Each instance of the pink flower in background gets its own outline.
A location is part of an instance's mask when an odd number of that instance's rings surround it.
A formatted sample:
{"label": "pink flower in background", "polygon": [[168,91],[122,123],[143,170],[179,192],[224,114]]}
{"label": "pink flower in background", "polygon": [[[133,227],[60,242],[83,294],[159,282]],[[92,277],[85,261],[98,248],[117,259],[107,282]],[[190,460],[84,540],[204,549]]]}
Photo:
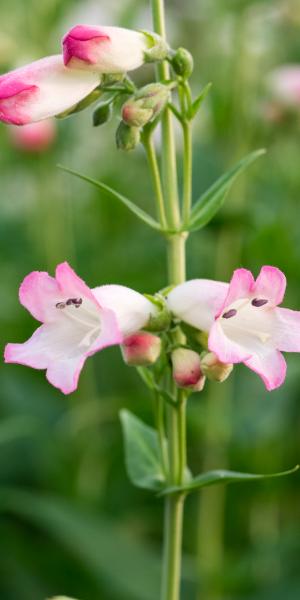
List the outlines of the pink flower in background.
{"label": "pink flower in background", "polygon": [[5,361],[9,363],[17,363],[38,369],[46,369],[48,381],[67,395],[77,388],[79,375],[87,357],[106,347],[121,343],[126,335],[134,332],[146,325],[155,308],[145,297],[126,287],[115,285],[101,287],[91,290],[76,274],[66,262],[57,266],[55,279],[44,272],[33,272],[26,277],[20,287],[20,301],[42,325],[35,332],[29,340],[22,344],[7,344],[5,351]]}
{"label": "pink flower in background", "polygon": [[54,119],[47,119],[35,123],[31,123],[22,127],[12,126],[9,130],[10,138],[13,146],[28,153],[41,153],[49,149],[53,144],[56,138],[56,124]]}
{"label": "pink flower in background", "polygon": [[140,67],[145,61],[144,54],[148,47],[148,41],[146,35],[142,33],[118,27],[109,27],[81,25],[77,25],[68,32],[63,39],[63,50],[64,62],[68,67],[77,68],[94,71],[101,73],[120,73],[129,71]]}
{"label": "pink flower in background", "polygon": [[268,83],[270,91],[273,97],[281,103],[288,107],[295,108],[300,107],[300,65],[295,64],[293,65],[284,65],[274,70],[269,74]]}
{"label": "pink flower in background", "polygon": [[243,363],[258,374],[264,382],[268,390],[275,389],[283,383],[286,373],[286,363],[280,351],[300,352],[300,312],[278,307],[284,297],[286,282],[284,274],[276,267],[264,266],[257,279],[246,269],[238,269],[234,273],[230,284],[207,280],[192,280],[178,286],[169,294],[168,303],[170,310],[180,319],[201,330],[209,333],[208,344],[209,350],[214,353],[222,363]]}
{"label": "pink flower in background", "polygon": [[21,125],[27,124],[57,115],[72,107],[84,98],[100,84],[100,77],[95,73],[67,69],[64,65],[61,54],[44,58],[5,74],[0,77],[0,120],[10,124]]}

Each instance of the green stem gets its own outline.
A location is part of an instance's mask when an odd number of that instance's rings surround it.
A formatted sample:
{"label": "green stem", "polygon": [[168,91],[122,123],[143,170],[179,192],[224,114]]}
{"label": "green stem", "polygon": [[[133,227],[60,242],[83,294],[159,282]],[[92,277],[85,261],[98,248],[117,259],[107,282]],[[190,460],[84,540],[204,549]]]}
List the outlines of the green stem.
{"label": "green stem", "polygon": [[161,456],[161,458],[164,475],[167,476],[168,472],[168,456],[165,441],[166,436],[165,434],[164,411],[164,400],[158,392],[155,395],[155,403],[156,421],[156,425]]}
{"label": "green stem", "polygon": [[156,154],[155,147],[153,141],[152,135],[150,134],[144,136],[143,140],[143,144],[146,152],[148,162],[150,167],[155,193],[157,208],[157,212],[158,218],[163,229],[167,229],[167,222],[164,204],[164,200],[159,169]]}
{"label": "green stem", "polygon": [[183,135],[183,194],[182,219],[184,224],[188,223],[190,215],[192,199],[192,132],[191,123],[187,116],[187,112],[191,104],[191,92],[188,84],[184,83],[178,89],[181,111],[183,117],[181,120]]}
{"label": "green stem", "polygon": [[184,122],[183,125],[183,192],[183,207],[182,211],[183,223],[188,223],[190,215],[192,199],[192,141],[191,126],[189,122]]}
{"label": "green stem", "polygon": [[[161,600],[179,600],[180,593],[181,558],[184,494],[175,494],[165,499],[164,540],[163,565]],[[175,143],[171,108],[167,106],[163,113],[161,122],[162,132],[162,158],[161,163],[162,171],[163,193],[166,204],[167,221],[170,229],[180,229],[181,219],[178,192],[178,187]],[[169,456],[169,484],[181,485],[184,479],[186,463],[185,402],[181,391],[176,390],[177,396],[177,405],[167,407],[168,448]],[[185,281],[185,272],[186,266],[185,250],[186,234],[175,234],[169,236],[167,240],[169,282],[176,285]],[[160,36],[166,39],[164,0],[151,0],[154,29]],[[165,61],[157,66],[157,80],[170,80],[170,71],[169,64]],[[175,338],[181,340],[182,335],[178,333]]]}
{"label": "green stem", "polygon": [[[162,176],[164,196],[166,200],[167,206],[168,225],[172,230],[180,227],[180,214],[178,192],[176,157],[176,152],[173,125],[172,122],[172,113],[168,105],[164,111],[161,119],[162,141]],[[164,10],[164,0],[151,0],[154,31],[159,34],[162,38],[166,39],[165,17]],[[170,69],[167,60],[157,65],[157,80],[164,81],[170,79]]]}

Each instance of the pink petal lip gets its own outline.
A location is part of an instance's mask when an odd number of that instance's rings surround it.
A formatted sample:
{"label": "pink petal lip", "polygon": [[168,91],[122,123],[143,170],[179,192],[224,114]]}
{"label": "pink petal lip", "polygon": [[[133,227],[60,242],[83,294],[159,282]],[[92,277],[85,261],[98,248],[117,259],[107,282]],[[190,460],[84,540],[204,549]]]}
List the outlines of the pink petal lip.
{"label": "pink petal lip", "polygon": [[264,297],[268,298],[272,303],[272,304],[277,305],[281,303],[284,297],[286,286],[286,278],[282,271],[275,267],[271,266],[263,266],[254,284],[253,293],[258,295]]}
{"label": "pink petal lip", "polygon": [[64,63],[67,67],[72,58],[76,58],[90,64],[95,64],[97,61],[96,57],[93,57],[91,50],[92,50],[91,43],[94,41],[110,41],[110,37],[99,29],[87,26],[76,26],[65,35],[63,39],[63,55]]}
{"label": "pink petal lip", "polygon": [[231,305],[235,301],[242,298],[247,298],[251,293],[253,286],[255,282],[252,274],[248,269],[241,268],[234,271],[232,278],[229,284],[228,292],[223,304],[218,312],[215,317],[217,319],[221,315],[225,308]]}

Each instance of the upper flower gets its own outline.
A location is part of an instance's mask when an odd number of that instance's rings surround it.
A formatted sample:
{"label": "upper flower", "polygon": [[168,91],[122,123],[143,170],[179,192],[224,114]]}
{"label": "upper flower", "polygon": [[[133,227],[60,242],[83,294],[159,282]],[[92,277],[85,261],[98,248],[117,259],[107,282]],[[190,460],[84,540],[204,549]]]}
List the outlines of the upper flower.
{"label": "upper flower", "polygon": [[56,270],[56,277],[52,278],[45,272],[33,272],[26,277],[20,287],[20,301],[42,325],[38,328],[30,339],[22,344],[7,344],[5,351],[5,362],[24,364],[34,368],[47,370],[47,380],[67,395],[76,389],[81,370],[87,357],[108,346],[120,344],[126,336],[140,329],[146,325],[155,308],[144,296],[124,286],[110,285],[99,287],[92,290],[80,279],[67,263],[61,263]]}
{"label": "upper flower", "polygon": [[289,64],[280,66],[272,71],[268,76],[267,81],[269,89],[274,98],[287,107],[296,108],[300,106],[300,64]]}
{"label": "upper flower", "polygon": [[170,310],[182,320],[199,329],[209,333],[208,347],[222,363],[242,363],[260,375],[268,390],[275,389],[283,383],[286,373],[286,363],[280,351],[300,352],[300,312],[278,307],[284,296],[286,285],[285,275],[278,269],[270,266],[263,266],[256,281],[247,269],[239,269],[234,272],[230,284],[208,280],[193,280],[180,285],[169,294],[168,301]]}
{"label": "upper flower", "polygon": [[106,27],[82,25],[77,25],[68,32],[63,39],[63,52],[64,62],[68,67],[72,67],[104,73],[120,73],[129,71],[140,67],[145,61],[145,53],[149,45],[146,34],[118,27]]}
{"label": "upper flower", "polygon": [[72,107],[84,98],[100,84],[99,74],[65,68],[61,55],[53,55],[39,60],[10,72],[0,77],[0,120],[10,124],[23,125],[57,115]]}

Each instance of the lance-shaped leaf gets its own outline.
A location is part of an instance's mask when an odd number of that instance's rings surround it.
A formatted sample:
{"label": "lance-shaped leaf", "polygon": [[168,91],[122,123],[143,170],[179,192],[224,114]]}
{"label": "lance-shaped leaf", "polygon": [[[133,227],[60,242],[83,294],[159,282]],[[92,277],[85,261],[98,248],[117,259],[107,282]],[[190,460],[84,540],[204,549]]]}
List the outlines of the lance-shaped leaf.
{"label": "lance-shaped leaf", "polygon": [[201,107],[207,95],[211,88],[212,84],[213,83],[208,83],[203,89],[198,96],[193,102],[188,111],[187,115],[190,120],[194,118]]}
{"label": "lance-shaped leaf", "polygon": [[120,417],[123,431],[125,450],[125,460],[128,477],[132,483],[138,487],[157,491],[161,489],[165,480],[161,460],[161,454],[159,445],[157,432],[152,428],[147,425],[127,410],[121,410]]}
{"label": "lance-shaped leaf", "polygon": [[151,227],[156,230],[160,230],[161,228],[159,223],[147,213],[137,206],[137,205],[127,198],[109,186],[103,183],[69,168],[62,165],[56,165],[61,169],[66,172],[71,174],[93,185],[103,191],[109,196],[115,200],[117,200],[124,205],[141,220]]}
{"label": "lance-shaped leaf", "polygon": [[222,206],[226,196],[231,186],[239,174],[241,173],[260,156],[266,152],[263,148],[248,155],[239,162],[238,162],[236,166],[222,176],[206,191],[202,195],[192,208],[190,221],[182,228],[189,231],[195,231],[205,226],[215,215]]}
{"label": "lance-shaped leaf", "polygon": [[209,486],[222,483],[245,482],[270,479],[285,476],[294,473],[299,469],[299,464],[293,468],[286,471],[269,474],[259,474],[245,473],[226,470],[214,470],[195,477],[185,483],[181,486],[171,486],[164,489],[161,493],[161,495],[166,495],[181,492],[187,493],[198,490],[203,487]]}

